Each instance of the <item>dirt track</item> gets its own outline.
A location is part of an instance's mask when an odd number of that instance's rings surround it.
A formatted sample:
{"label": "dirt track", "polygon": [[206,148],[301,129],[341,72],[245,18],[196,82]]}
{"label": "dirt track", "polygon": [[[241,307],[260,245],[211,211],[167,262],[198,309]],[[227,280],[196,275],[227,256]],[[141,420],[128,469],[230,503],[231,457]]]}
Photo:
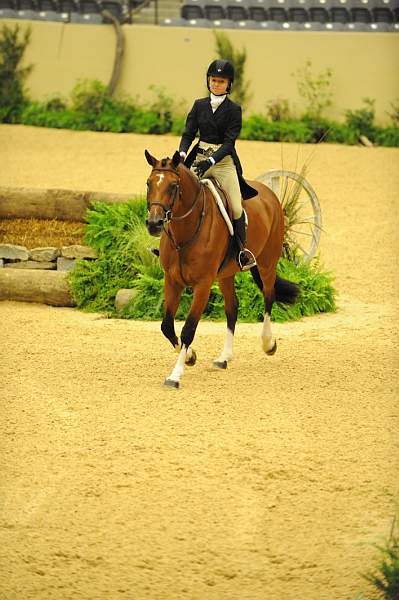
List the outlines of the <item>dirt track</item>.
{"label": "dirt track", "polygon": [[[69,309],[5,302],[0,305],[2,406],[0,488],[0,598],[6,600],[96,600],[124,598],[142,600],[354,600],[357,593],[368,589],[360,574],[373,565],[377,554],[372,544],[388,536],[398,491],[398,234],[399,150],[323,146],[317,147],[308,177],[320,196],[324,221],[321,254],[323,263],[336,274],[340,311],[290,324],[274,325],[280,348],[272,359],[262,355],[259,339],[260,325],[238,325],[234,361],[226,372],[212,372],[209,367],[223,345],[225,327],[221,324],[201,323],[195,342],[199,363],[185,374],[180,392],[165,391],[160,385],[176,359],[159,331],[159,324],[108,320]],[[140,193],[148,170],[142,154],[146,146],[157,156],[173,153],[177,140],[169,137],[80,133],[4,126],[0,128],[0,185],[74,188]],[[281,145],[241,141],[238,148],[248,178],[281,166]],[[284,167],[295,168],[297,147],[283,145]],[[299,165],[315,148],[307,146],[300,149]]]}

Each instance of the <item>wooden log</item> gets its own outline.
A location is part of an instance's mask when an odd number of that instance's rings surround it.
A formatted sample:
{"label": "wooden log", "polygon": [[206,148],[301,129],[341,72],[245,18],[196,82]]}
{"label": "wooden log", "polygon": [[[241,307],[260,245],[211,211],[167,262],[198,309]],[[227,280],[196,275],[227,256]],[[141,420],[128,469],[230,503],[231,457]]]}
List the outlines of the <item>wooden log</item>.
{"label": "wooden log", "polygon": [[72,307],[76,305],[72,297],[67,278],[68,274],[64,272],[41,270],[26,270],[8,269],[4,268],[0,270],[0,300],[11,300],[41,303],[56,306]]}
{"label": "wooden log", "polygon": [[21,188],[0,187],[0,218],[21,218],[54,219],[76,222],[85,222],[86,210],[99,200],[108,203],[127,202],[134,195],[124,194],[113,194],[102,192],[93,192],[73,190],[57,189]]}

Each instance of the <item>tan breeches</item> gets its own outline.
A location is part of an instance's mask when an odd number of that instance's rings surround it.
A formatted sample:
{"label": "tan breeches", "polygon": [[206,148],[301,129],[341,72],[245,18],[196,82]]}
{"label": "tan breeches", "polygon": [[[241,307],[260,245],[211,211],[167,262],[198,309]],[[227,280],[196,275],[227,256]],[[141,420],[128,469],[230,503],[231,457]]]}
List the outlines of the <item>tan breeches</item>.
{"label": "tan breeches", "polygon": [[[232,211],[234,219],[238,219],[241,215],[242,211],[242,206],[241,193],[236,168],[232,158],[229,154],[206,171],[203,177],[205,178],[211,175],[217,179],[221,186],[228,194],[231,200]],[[197,155],[197,161],[201,159],[201,155]]]}

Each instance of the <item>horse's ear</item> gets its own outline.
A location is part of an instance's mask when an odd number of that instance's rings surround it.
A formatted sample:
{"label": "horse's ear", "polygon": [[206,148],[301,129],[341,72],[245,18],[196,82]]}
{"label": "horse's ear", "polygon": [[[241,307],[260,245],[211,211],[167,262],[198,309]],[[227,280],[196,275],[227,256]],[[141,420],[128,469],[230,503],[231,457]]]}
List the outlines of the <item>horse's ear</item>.
{"label": "horse's ear", "polygon": [[155,157],[153,157],[146,149],[145,152],[145,156],[148,163],[153,167],[154,167],[157,161]]}
{"label": "horse's ear", "polygon": [[177,168],[181,161],[181,157],[179,152],[177,151],[176,151],[173,156],[172,159],[172,164],[174,168]]}

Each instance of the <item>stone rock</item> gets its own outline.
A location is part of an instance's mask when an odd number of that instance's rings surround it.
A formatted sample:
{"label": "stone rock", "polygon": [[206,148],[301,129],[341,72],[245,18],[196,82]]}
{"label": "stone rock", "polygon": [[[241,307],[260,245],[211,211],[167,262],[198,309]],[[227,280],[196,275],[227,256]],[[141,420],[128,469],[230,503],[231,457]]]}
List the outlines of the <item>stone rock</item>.
{"label": "stone rock", "polygon": [[138,289],[120,289],[117,293],[115,299],[115,307],[117,311],[121,311],[127,307],[130,303],[138,294]]}
{"label": "stone rock", "polygon": [[69,271],[75,267],[76,261],[72,259],[61,257],[60,256],[57,260],[57,270],[60,271]]}
{"label": "stone rock", "polygon": [[56,260],[60,253],[59,249],[55,247],[41,247],[39,248],[35,248],[30,250],[32,259],[35,261],[43,262],[54,261]]}
{"label": "stone rock", "polygon": [[41,270],[7,269],[5,268],[0,270],[0,300],[10,300],[42,303],[54,306],[76,306],[70,290],[66,273],[54,271]]}
{"label": "stone rock", "polygon": [[62,257],[70,259],[93,259],[97,258],[97,252],[93,248],[85,246],[79,245],[72,245],[70,246],[62,247],[61,253]]}
{"label": "stone rock", "polygon": [[16,245],[8,244],[0,244],[0,258],[11,260],[22,260],[24,261],[29,259],[30,255],[29,250],[25,247]]}
{"label": "stone rock", "polygon": [[22,261],[10,263],[6,263],[4,266],[5,268],[20,269],[31,269],[52,270],[56,270],[56,262],[41,262],[28,260],[26,261]]}
{"label": "stone rock", "polygon": [[360,135],[359,138],[360,143],[365,146],[368,147],[373,147],[373,143],[364,135]]}

